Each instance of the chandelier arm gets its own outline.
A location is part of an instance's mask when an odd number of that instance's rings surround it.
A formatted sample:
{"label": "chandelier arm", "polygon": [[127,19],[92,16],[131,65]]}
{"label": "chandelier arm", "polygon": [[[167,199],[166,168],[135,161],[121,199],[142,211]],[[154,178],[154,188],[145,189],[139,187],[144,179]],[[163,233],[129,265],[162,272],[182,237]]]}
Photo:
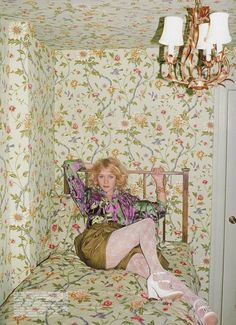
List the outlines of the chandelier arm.
{"label": "chandelier arm", "polygon": [[175,78],[167,78],[167,76],[163,78],[168,81],[173,82],[186,86],[188,86],[188,82],[187,82],[180,80],[179,80]]}
{"label": "chandelier arm", "polygon": [[224,55],[223,60],[218,63],[219,67],[219,71],[217,75],[214,76],[208,83],[209,86],[213,86],[219,84],[220,84],[225,80],[227,79],[230,72],[230,66],[229,61]]}

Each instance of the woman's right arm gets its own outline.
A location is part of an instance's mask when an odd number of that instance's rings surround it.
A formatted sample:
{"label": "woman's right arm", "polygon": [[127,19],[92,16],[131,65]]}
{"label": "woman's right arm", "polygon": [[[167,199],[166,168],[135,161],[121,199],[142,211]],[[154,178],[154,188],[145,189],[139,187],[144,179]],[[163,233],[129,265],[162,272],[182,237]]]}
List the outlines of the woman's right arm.
{"label": "woman's right arm", "polygon": [[70,194],[76,204],[80,209],[82,213],[86,213],[86,203],[88,200],[88,189],[85,185],[83,181],[79,176],[77,172],[82,171],[86,171],[86,167],[88,167],[89,166],[85,166],[82,160],[78,159],[79,160],[66,160],[63,165],[65,171],[65,175],[70,189]]}

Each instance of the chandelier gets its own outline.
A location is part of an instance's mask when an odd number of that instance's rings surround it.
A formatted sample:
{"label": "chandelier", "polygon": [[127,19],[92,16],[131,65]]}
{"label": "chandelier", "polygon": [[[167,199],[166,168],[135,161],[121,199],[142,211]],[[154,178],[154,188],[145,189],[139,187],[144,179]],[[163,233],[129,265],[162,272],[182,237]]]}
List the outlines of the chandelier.
{"label": "chandelier", "polygon": [[[161,72],[163,78],[169,81],[174,82],[187,87],[196,92],[198,96],[201,96],[204,90],[219,84],[221,85],[228,77],[230,70],[230,65],[226,55],[227,51],[225,45],[231,41],[228,25],[228,21],[229,13],[221,12],[210,13],[210,6],[202,6],[201,1],[195,0],[195,8],[188,8],[187,24],[188,34],[186,45],[184,47],[183,32],[183,20],[181,17],[171,16],[165,17],[163,33],[158,43],[168,46],[167,52],[165,55],[166,71],[164,71],[165,75]],[[178,50],[174,47],[180,47]]]}

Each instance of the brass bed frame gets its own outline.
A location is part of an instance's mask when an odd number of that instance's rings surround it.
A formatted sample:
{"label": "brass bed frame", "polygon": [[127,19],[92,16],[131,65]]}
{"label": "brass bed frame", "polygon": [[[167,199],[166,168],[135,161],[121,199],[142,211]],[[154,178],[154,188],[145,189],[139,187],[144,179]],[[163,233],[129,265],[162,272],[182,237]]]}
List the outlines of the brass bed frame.
{"label": "brass bed frame", "polygon": [[[188,241],[188,196],[189,174],[189,168],[183,168],[182,171],[165,171],[164,174],[167,175],[173,176],[178,175],[182,176],[182,183],[183,187],[182,196],[182,242],[187,243]],[[144,200],[146,198],[147,178],[151,173],[152,175],[152,171],[138,170],[128,170],[128,174],[138,175],[142,175],[143,181],[143,186],[142,190],[143,192],[143,196]],[[68,183],[65,174],[65,169],[64,171],[64,194],[69,195],[70,195],[70,191]],[[166,240],[166,222],[164,217],[163,224],[163,242],[167,241]],[[85,171],[85,183],[87,183],[88,179],[88,172]]]}

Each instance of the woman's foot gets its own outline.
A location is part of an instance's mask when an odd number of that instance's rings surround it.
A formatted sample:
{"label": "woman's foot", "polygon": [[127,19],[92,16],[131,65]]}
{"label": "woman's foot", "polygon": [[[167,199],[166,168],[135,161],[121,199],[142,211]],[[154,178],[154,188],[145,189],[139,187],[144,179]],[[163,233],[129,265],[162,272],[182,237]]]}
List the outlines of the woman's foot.
{"label": "woman's foot", "polygon": [[218,318],[215,312],[213,312],[203,299],[199,299],[195,301],[194,306],[193,305],[196,314],[197,322],[198,325],[217,325],[218,321]]}
{"label": "woman's foot", "polygon": [[162,271],[164,272],[159,272],[151,274],[148,279],[147,282],[148,294],[149,300],[150,298],[159,299],[164,299],[175,300],[179,298],[183,295],[183,292],[181,291],[174,290],[171,286],[171,278],[168,273],[169,272]]}

